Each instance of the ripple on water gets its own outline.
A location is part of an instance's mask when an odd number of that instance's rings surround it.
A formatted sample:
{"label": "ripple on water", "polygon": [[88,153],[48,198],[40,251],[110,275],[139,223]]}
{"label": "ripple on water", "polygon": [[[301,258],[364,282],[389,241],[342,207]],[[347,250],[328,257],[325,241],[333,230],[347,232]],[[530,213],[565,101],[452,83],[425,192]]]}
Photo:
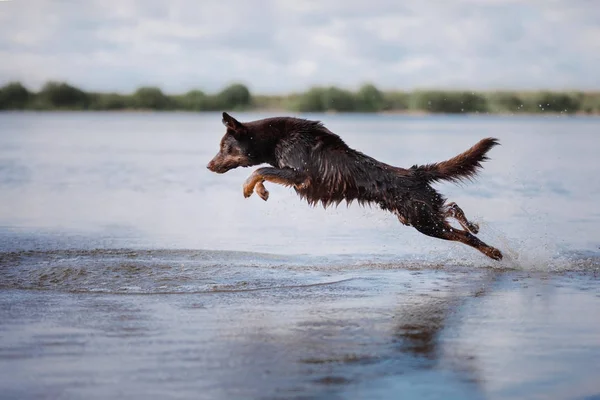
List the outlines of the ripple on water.
{"label": "ripple on water", "polygon": [[517,270],[529,271],[533,269],[551,272],[567,272],[572,271],[598,273],[600,266],[600,256],[592,254],[574,254],[562,255],[552,261],[544,260],[536,266],[530,262],[522,268],[514,261],[508,267],[505,263],[498,266],[467,260],[430,260],[414,258],[395,259],[391,258],[357,256],[352,263],[348,256],[316,258],[308,256],[287,256],[244,252],[189,250],[112,250],[96,249],[92,250],[64,250],[0,252],[0,287],[33,290],[49,290],[80,293],[151,294],[186,293],[204,293],[230,291],[248,291],[333,284],[353,278],[347,274],[361,270],[383,270],[396,269],[413,270],[415,274],[423,270],[468,270],[474,268],[491,268],[499,270]]}

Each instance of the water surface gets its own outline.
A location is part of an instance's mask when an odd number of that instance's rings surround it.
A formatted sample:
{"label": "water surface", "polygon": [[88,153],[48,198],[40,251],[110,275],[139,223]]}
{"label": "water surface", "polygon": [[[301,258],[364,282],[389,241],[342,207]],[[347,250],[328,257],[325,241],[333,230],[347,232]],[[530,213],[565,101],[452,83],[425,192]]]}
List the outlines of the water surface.
{"label": "water surface", "polygon": [[[310,208],[289,189],[266,183],[271,195],[267,203],[255,196],[244,200],[240,187],[252,169],[240,169],[218,176],[204,167],[217,150],[223,131],[219,114],[149,113],[4,113],[0,115],[0,390],[3,398],[195,398],[328,398],[423,398],[492,399],[525,398],[590,399],[600,395],[597,367],[600,356],[600,319],[595,317],[600,303],[600,229],[598,165],[600,119],[583,117],[432,117],[353,115],[306,115],[321,120],[351,146],[388,163],[404,167],[447,159],[487,136],[498,137],[502,145],[493,149],[477,181],[465,185],[439,184],[438,188],[481,226],[480,238],[505,252],[500,264],[465,246],[425,237],[377,208],[341,205],[334,209]],[[242,121],[267,116],[235,113]]]}

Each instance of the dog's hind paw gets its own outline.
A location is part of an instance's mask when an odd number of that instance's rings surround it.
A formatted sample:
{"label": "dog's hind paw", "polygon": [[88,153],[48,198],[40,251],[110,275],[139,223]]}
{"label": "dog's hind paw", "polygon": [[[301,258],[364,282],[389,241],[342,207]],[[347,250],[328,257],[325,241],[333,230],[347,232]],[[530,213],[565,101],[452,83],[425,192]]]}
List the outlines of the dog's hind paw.
{"label": "dog's hind paw", "polygon": [[489,257],[497,261],[502,260],[503,256],[501,252],[497,249],[493,248],[490,248],[486,253],[488,256]]}
{"label": "dog's hind paw", "polygon": [[471,233],[477,235],[479,231],[479,225],[476,223],[471,223],[471,221],[468,225],[468,228]]}
{"label": "dog's hind paw", "polygon": [[255,187],[254,190],[258,195],[259,197],[265,201],[267,201],[269,197],[269,193],[267,189],[265,188],[263,183],[259,182]]}

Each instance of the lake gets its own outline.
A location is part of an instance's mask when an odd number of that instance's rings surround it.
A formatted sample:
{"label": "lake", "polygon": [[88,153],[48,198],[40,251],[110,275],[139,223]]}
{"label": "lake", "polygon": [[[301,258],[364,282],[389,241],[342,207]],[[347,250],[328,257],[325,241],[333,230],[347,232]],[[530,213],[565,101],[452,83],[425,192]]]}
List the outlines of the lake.
{"label": "lake", "polygon": [[[600,179],[600,117],[514,116],[300,115],[322,121],[352,147],[389,164],[403,167],[445,160],[469,148],[483,137],[496,136],[502,145],[494,148],[477,179],[469,184],[436,183],[436,187],[480,226],[479,238],[502,251],[505,258],[499,263],[464,245],[426,237],[375,207],[310,207],[290,189],[266,182],[270,200],[242,196],[242,184],[253,169],[242,168],[219,175],[206,170],[224,132],[219,113],[0,113],[0,397],[9,399],[140,398],[273,399],[277,398],[370,399],[422,398],[467,399],[600,399],[598,367],[600,356]],[[263,113],[230,113],[244,121],[270,116]]]}

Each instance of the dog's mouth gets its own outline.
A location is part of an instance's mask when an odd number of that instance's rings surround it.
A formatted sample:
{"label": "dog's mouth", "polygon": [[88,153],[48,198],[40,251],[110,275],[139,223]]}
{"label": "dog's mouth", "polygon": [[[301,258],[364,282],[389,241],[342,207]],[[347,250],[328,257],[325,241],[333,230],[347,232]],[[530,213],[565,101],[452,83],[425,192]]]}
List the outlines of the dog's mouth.
{"label": "dog's mouth", "polygon": [[211,171],[220,174],[222,174],[239,167],[248,167],[253,164],[247,160],[243,158],[231,157],[226,158],[219,158],[211,160],[207,165],[207,168]]}
{"label": "dog's mouth", "polygon": [[247,165],[234,164],[226,163],[218,164],[211,161],[211,162],[208,163],[207,167],[209,170],[218,174],[223,174],[231,170],[239,167],[243,167],[244,168],[249,166]]}
{"label": "dog's mouth", "polygon": [[207,167],[209,170],[218,174],[222,174],[227,172],[233,168],[232,166],[228,166],[216,165],[211,162],[211,163],[208,164]]}

